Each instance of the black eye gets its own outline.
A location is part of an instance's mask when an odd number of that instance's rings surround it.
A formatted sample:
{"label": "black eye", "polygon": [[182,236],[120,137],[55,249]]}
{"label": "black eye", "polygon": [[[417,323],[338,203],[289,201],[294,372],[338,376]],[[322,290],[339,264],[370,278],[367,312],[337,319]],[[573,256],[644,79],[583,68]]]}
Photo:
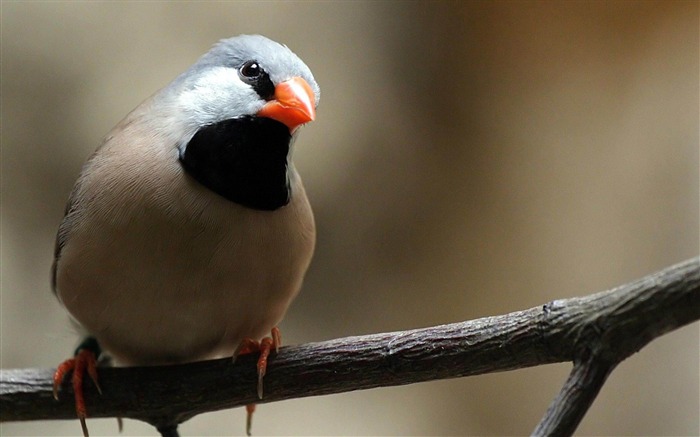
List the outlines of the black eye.
{"label": "black eye", "polygon": [[263,100],[270,100],[274,97],[275,87],[270,79],[269,75],[260,65],[257,61],[251,60],[245,62],[239,67],[238,72],[239,78],[245,83],[252,87]]}
{"label": "black eye", "polygon": [[252,84],[260,77],[263,71],[259,64],[255,61],[246,61],[239,69],[239,75],[243,81],[247,83]]}

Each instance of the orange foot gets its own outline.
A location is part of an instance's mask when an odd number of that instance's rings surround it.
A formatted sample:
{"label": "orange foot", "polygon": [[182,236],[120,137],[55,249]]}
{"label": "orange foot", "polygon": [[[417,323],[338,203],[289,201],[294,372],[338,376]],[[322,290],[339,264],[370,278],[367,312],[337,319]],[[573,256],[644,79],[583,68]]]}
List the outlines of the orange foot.
{"label": "orange foot", "polygon": [[[271,337],[265,337],[259,342],[249,338],[244,339],[234,352],[233,359],[234,362],[239,355],[258,352],[260,353],[257,364],[258,381],[257,386],[257,393],[259,398],[263,399],[263,379],[266,373],[268,358],[273,348],[277,354],[281,343],[281,335],[280,331],[277,327],[273,327],[271,331]],[[255,410],[255,404],[250,404],[246,406],[247,415],[246,428],[247,435],[251,436],[252,420],[252,416]]]}
{"label": "orange foot", "polygon": [[86,423],[86,410],[83,389],[83,381],[86,371],[101,395],[101,389],[98,383],[97,368],[97,357],[100,353],[100,348],[95,338],[88,336],[77,349],[73,358],[67,360],[58,366],[53,378],[53,390],[54,398],[58,400],[58,391],[63,381],[67,374],[72,372],[71,382],[73,387],[77,415],[80,421],[84,437],[88,437],[89,435]]}

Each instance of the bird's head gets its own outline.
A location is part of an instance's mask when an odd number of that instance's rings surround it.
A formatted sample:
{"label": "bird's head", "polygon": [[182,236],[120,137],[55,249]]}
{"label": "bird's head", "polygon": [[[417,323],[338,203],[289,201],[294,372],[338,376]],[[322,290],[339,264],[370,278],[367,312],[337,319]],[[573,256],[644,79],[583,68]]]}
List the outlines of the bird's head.
{"label": "bird's head", "polygon": [[293,195],[292,182],[295,175],[291,160],[292,140],[299,126],[315,119],[320,90],[309,68],[287,47],[258,35],[243,35],[221,41],[165,89],[159,96],[167,113],[163,128],[185,132],[177,140],[180,159],[186,172],[205,187],[238,204],[255,209],[274,210],[286,205]]}
{"label": "bird's head", "polygon": [[194,65],[171,84],[169,91],[176,94],[178,108],[182,110],[188,123],[198,128],[227,120],[248,117],[263,117],[272,119],[284,124],[293,134],[299,126],[314,120],[321,91],[309,68],[286,46],[259,35],[243,35],[222,40],[203,56]]}

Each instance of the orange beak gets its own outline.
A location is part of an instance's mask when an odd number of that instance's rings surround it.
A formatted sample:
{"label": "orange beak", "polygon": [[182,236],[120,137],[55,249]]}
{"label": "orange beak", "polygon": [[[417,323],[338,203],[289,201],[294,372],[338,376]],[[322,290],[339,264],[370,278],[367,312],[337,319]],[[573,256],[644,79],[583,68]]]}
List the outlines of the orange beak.
{"label": "orange beak", "polygon": [[290,132],[294,132],[299,126],[315,119],[315,98],[314,93],[310,86],[305,80],[300,77],[295,77],[280,83],[275,88],[274,99],[265,104],[261,110],[257,113],[257,116],[270,118],[278,121],[284,124],[289,128]]}

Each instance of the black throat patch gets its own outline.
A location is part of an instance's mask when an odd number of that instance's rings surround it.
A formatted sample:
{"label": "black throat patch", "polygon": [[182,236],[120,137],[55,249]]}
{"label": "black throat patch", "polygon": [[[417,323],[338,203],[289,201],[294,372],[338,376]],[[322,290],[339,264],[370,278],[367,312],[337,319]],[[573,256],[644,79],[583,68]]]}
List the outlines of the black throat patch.
{"label": "black throat patch", "polygon": [[180,159],[187,173],[203,185],[220,195],[238,204],[258,210],[275,210],[289,203],[291,194],[290,190],[287,159],[290,145],[291,136],[287,127],[283,124],[269,118],[255,117],[244,117],[235,119],[226,120],[201,128],[193,137],[185,147],[180,149]]}

